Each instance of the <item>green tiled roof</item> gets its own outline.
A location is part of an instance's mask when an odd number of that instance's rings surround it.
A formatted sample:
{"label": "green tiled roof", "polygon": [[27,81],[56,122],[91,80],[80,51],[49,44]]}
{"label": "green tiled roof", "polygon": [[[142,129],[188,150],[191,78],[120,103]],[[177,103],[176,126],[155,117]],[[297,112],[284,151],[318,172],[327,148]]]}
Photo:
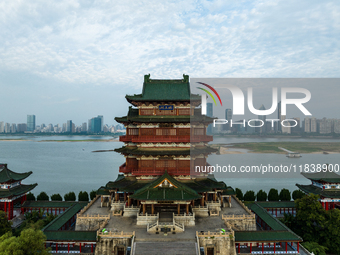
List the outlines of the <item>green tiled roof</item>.
{"label": "green tiled roof", "polygon": [[190,91],[189,79],[189,75],[183,75],[183,79],[171,80],[162,80],[150,79],[150,75],[145,75],[144,80],[142,94],[126,95],[126,99],[130,102],[135,101],[181,101],[200,100],[200,95],[192,95]]}
{"label": "green tiled roof", "polygon": [[23,203],[22,207],[27,208],[67,208],[79,202],[73,201],[28,201],[28,200]]}
{"label": "green tiled roof", "polygon": [[271,215],[271,214],[267,212],[267,210],[263,208],[256,202],[254,203],[246,205],[257,215],[264,221],[266,222],[266,224],[274,230],[279,231],[292,231],[282,223],[276,218]]}
{"label": "green tiled roof", "polygon": [[23,173],[17,173],[12,171],[7,168],[7,164],[3,164],[2,163],[3,167],[0,172],[0,183],[5,183],[9,182],[18,181],[22,180],[26,178],[32,174],[32,171]]}
{"label": "green tiled roof", "polygon": [[133,147],[123,146],[123,147],[116,149],[114,149],[114,151],[125,154],[142,155],[188,155],[207,154],[217,152],[217,149],[213,148],[209,146],[196,147],[192,148],[147,148]]}
{"label": "green tiled roof", "polygon": [[294,208],[295,206],[295,202],[293,201],[268,201],[264,202],[257,202],[261,207],[266,208]]}
{"label": "green tiled roof", "polygon": [[303,239],[292,232],[286,231],[238,231],[236,232],[235,233],[235,242],[268,242],[293,241],[297,241],[301,242],[302,240]]}
{"label": "green tiled roof", "polygon": [[9,189],[1,189],[0,187],[0,198],[7,198],[15,196],[18,196],[28,192],[36,187],[39,184],[35,183],[37,184],[27,185],[19,185]]}
{"label": "green tiled roof", "polygon": [[228,186],[227,189],[225,189],[222,193],[222,195],[235,195],[236,193],[234,189],[232,187]]}
{"label": "green tiled roof", "polygon": [[78,202],[76,203],[67,209],[61,214],[46,226],[42,229],[43,232],[48,231],[56,231],[58,230],[68,221],[85,206],[89,202]]}
{"label": "green tiled roof", "polygon": [[[135,192],[134,194],[129,197],[140,200],[153,200],[162,201],[183,200],[194,200],[202,197],[194,190],[190,188],[186,185],[177,180],[171,176],[166,172],[162,176],[151,182]],[[155,187],[162,183],[166,179],[176,187]]]}
{"label": "green tiled roof", "polygon": [[302,238],[297,235],[281,222],[276,218],[269,214],[259,203],[256,202],[246,205],[259,217],[270,227],[272,228],[272,230],[266,231],[239,231],[235,232],[235,240],[240,242],[241,241],[259,241],[257,242],[266,241],[302,241]]}
{"label": "green tiled roof", "polygon": [[304,192],[306,193],[310,193],[322,196],[322,197],[331,198],[340,198],[340,190],[338,189],[322,189],[313,185],[304,185],[296,184],[296,186]]}
{"label": "green tiled roof", "polygon": [[86,241],[90,242],[91,241],[95,242],[96,240],[97,232],[95,231],[44,231],[45,236],[46,234],[47,241]]}
{"label": "green tiled roof", "polygon": [[327,167],[327,169],[323,169],[321,172],[313,173],[300,173],[305,177],[313,181],[316,181],[330,183],[340,183],[340,176],[334,172],[330,172]]}
{"label": "green tiled roof", "polygon": [[[109,182],[104,186],[101,187],[97,192],[98,195],[110,195],[109,189],[110,190],[118,189],[119,191],[132,192],[132,193],[139,190],[153,182],[153,180],[138,180],[134,177],[125,176],[120,174],[117,179],[113,182]],[[204,192],[211,191],[215,189],[221,189],[228,194],[234,194],[235,192],[231,187],[227,187],[224,182],[218,182],[214,177],[204,178],[200,177],[196,179],[184,180],[177,181],[198,193]]]}

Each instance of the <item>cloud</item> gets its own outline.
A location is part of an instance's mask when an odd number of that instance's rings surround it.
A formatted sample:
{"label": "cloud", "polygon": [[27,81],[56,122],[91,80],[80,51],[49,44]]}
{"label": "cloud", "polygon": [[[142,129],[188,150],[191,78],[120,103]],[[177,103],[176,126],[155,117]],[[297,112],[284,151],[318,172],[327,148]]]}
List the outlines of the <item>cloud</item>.
{"label": "cloud", "polygon": [[[87,1],[69,0],[53,2],[47,1],[13,1],[0,2],[0,38],[0,71],[4,72],[28,74],[43,80],[51,80],[77,88],[105,86],[136,88],[140,89],[144,74],[151,73],[151,78],[180,78],[184,72],[194,77],[339,77],[340,49],[340,5],[338,1],[319,1],[303,0],[298,2],[290,0],[227,1],[216,0],[210,1],[130,1]],[[47,82],[46,87],[54,86],[54,82]]]}

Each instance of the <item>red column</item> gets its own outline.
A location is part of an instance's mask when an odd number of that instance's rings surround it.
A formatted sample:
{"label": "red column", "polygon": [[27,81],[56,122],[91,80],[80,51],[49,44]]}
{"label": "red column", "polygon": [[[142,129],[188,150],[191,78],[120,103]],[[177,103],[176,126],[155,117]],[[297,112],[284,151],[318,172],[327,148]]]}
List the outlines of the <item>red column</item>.
{"label": "red column", "polygon": [[322,206],[325,210],[325,203],[324,202],[320,202],[322,203]]}
{"label": "red column", "polygon": [[250,253],[252,253],[252,243],[250,243]]}
{"label": "red column", "polygon": [[4,210],[7,216],[8,216],[7,213],[7,202],[4,202]]}
{"label": "red column", "polygon": [[58,243],[56,243],[56,252],[58,252]]}
{"label": "red column", "polygon": [[328,206],[329,206],[327,201],[326,203],[325,201],[326,207],[326,211],[328,211]]}
{"label": "red column", "polygon": [[287,254],[287,242],[285,242],[285,251]]}
{"label": "red column", "polygon": [[274,241],[274,255],[276,252],[276,243]]}
{"label": "red column", "polygon": [[[70,250],[70,244],[68,242],[68,254]],[[91,250],[91,252],[92,252],[92,251]]]}
{"label": "red column", "polygon": [[80,251],[81,254],[81,243],[79,243]]}
{"label": "red column", "polygon": [[275,215],[277,218],[277,207],[275,210]]}
{"label": "red column", "polygon": [[240,242],[238,245],[238,253],[240,253]]}
{"label": "red column", "polygon": [[297,242],[297,251],[299,254],[299,242]]}
{"label": "red column", "polygon": [[91,245],[91,253],[93,253],[93,242]]}
{"label": "red column", "polygon": [[264,243],[262,243],[262,255],[264,252]]}

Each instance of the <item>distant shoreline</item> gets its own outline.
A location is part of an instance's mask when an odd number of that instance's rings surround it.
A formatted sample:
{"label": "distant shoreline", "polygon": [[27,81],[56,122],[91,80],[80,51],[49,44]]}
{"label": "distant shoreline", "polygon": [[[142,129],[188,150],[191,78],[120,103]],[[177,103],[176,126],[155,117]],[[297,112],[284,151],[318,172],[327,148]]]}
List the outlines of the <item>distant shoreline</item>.
{"label": "distant shoreline", "polygon": [[[219,154],[233,154],[256,153],[264,153],[287,154],[283,151],[277,147],[282,147],[289,150],[296,152],[310,154],[333,154],[340,153],[340,142],[324,143],[326,142],[250,142],[248,143],[243,143],[221,144],[213,144],[212,147],[219,149]],[[232,149],[240,149],[249,150],[246,152],[238,151]]]}

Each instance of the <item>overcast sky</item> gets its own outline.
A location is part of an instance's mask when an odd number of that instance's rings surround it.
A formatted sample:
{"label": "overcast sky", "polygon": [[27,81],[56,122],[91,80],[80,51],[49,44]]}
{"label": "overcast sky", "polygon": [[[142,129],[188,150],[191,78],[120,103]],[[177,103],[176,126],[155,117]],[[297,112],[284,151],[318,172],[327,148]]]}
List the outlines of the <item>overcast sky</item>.
{"label": "overcast sky", "polygon": [[46,123],[61,124],[70,118],[78,125],[97,115],[104,115],[104,122],[111,125],[115,116],[126,115],[128,104],[125,100],[125,94],[141,93],[144,75],[150,73],[152,78],[164,78],[181,79],[184,72],[192,77],[309,77],[339,77],[340,63],[340,2],[336,0],[332,1],[295,0],[227,1],[222,0],[210,1],[80,1],[73,0],[59,1],[11,1],[0,1],[0,94],[1,98],[0,121],[15,123],[26,122],[26,114],[35,114],[37,124]]}

